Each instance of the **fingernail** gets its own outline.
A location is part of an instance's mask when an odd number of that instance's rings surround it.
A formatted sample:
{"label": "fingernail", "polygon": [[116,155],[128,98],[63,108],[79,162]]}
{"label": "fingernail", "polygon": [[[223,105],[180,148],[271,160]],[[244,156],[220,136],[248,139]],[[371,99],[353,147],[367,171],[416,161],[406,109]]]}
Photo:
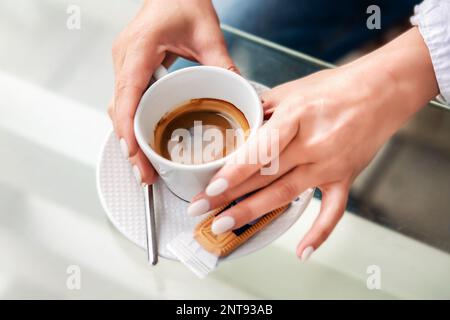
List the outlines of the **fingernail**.
{"label": "fingernail", "polygon": [[128,146],[125,140],[123,139],[125,138],[121,138],[119,141],[121,151],[124,157],[127,159],[129,158],[129,151]]}
{"label": "fingernail", "polygon": [[209,206],[209,201],[205,199],[201,199],[192,203],[188,206],[187,211],[188,215],[192,216],[196,216],[201,215],[209,211],[210,205]]}
{"label": "fingernail", "polygon": [[211,229],[214,234],[218,235],[230,230],[235,225],[235,221],[233,217],[229,216],[225,216],[215,220],[212,224]]}
{"label": "fingernail", "polygon": [[224,178],[220,178],[218,179],[217,179],[207,186],[206,190],[206,194],[211,197],[214,196],[216,196],[220,194],[225,191],[228,187],[228,182]]}
{"label": "fingernail", "polygon": [[229,66],[227,69],[240,75],[241,75],[241,74],[239,70],[236,66],[232,65],[233,66]]}
{"label": "fingernail", "polygon": [[308,246],[308,247],[304,249],[301,255],[301,260],[304,262],[308,260],[313,253],[314,252],[314,248],[312,246]]}
{"label": "fingernail", "polygon": [[139,169],[135,164],[132,168],[133,173],[136,179],[136,180],[140,186],[142,183],[142,181],[141,174]]}

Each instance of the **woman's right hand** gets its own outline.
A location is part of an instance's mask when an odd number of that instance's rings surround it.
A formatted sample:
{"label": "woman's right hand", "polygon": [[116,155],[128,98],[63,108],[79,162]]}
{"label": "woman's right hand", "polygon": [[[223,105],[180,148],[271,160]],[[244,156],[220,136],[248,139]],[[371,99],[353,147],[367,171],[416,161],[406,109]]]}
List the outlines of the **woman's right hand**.
{"label": "woman's right hand", "polygon": [[229,69],[235,69],[233,62],[228,54],[217,16],[210,0],[147,0],[137,15],[117,38],[112,49],[115,77],[115,93],[108,109],[109,114],[113,122],[114,129],[119,139],[122,151],[132,164],[134,174],[140,183],[153,183],[156,177],[156,173],[138,145],[134,133],[133,119],[139,102],[148,85],[154,71],[161,64],[169,64],[178,56],[193,60],[205,65],[213,65]]}

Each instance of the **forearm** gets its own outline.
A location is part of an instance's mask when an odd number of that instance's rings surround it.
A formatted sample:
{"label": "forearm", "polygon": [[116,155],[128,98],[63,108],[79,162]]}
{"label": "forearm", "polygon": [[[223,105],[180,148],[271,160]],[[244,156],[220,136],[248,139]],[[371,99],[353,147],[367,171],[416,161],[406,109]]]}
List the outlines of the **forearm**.
{"label": "forearm", "polygon": [[439,90],[429,52],[417,28],[412,28],[383,47],[347,65],[348,68],[353,68],[358,77],[369,87],[372,100],[377,100],[376,106],[380,109],[380,113],[392,120],[393,130],[398,129],[403,123],[424,106],[439,93]]}

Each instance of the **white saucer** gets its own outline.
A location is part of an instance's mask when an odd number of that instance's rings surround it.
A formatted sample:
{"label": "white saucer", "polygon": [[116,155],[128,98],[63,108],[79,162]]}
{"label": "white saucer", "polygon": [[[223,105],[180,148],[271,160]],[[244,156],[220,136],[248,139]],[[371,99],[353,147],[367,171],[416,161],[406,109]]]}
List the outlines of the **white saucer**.
{"label": "white saucer", "polygon": [[[143,249],[146,248],[145,215],[143,190],[136,182],[129,163],[121,154],[119,143],[115,135],[112,131],[107,137],[102,148],[97,169],[97,189],[101,203],[108,217],[114,226],[127,238]],[[159,256],[170,259],[176,259],[165,246],[181,232],[193,232],[195,225],[205,217],[191,217],[186,214],[188,203],[174,195],[165,185],[160,178],[154,187],[157,225],[158,248]],[[300,195],[282,215],[231,254],[222,260],[227,260],[243,256],[265,247],[280,236],[294,224],[308,205],[313,195],[313,189],[309,189]],[[252,83],[259,94],[269,88],[259,84]]]}

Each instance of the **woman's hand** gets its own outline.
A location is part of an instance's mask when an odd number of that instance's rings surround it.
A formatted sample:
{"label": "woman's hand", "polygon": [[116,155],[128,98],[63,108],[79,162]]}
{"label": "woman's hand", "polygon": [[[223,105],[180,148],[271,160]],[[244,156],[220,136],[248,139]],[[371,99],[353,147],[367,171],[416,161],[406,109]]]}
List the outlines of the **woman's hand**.
{"label": "woman's hand", "polygon": [[133,121],[134,115],[141,97],[148,85],[154,70],[161,64],[170,64],[177,55],[203,64],[219,66],[224,68],[233,69],[233,63],[227,52],[226,46],[220,28],[218,19],[210,0],[147,0],[135,18],[118,37],[113,46],[112,53],[116,78],[115,83],[115,94],[109,107],[108,112],[113,122],[114,129],[120,141],[122,151],[133,165],[133,171],[140,182],[151,183],[155,180],[156,175],[148,160],[140,149],[134,136]]}
{"label": "woman's hand", "polygon": [[[213,232],[217,234],[240,227],[268,212],[290,202],[307,188],[317,186],[323,193],[321,211],[313,226],[297,247],[297,255],[304,260],[325,241],[344,213],[349,189],[354,179],[368,164],[385,141],[413,114],[438,92],[428,51],[417,29],[413,29],[389,45],[351,64],[334,69],[322,71],[302,79],[283,84],[266,93],[263,98],[265,113],[271,115],[254,140],[250,140],[212,179],[206,191],[196,196],[188,211],[192,215],[197,215],[227,203],[252,191],[258,191],[216,217],[212,226]],[[271,155],[266,159],[260,159],[255,163],[241,163],[237,159],[250,159],[251,155],[260,154]],[[278,170],[269,175],[260,174],[260,169],[272,165],[278,161]],[[267,136],[272,138],[278,136],[278,144],[267,143]]]}

